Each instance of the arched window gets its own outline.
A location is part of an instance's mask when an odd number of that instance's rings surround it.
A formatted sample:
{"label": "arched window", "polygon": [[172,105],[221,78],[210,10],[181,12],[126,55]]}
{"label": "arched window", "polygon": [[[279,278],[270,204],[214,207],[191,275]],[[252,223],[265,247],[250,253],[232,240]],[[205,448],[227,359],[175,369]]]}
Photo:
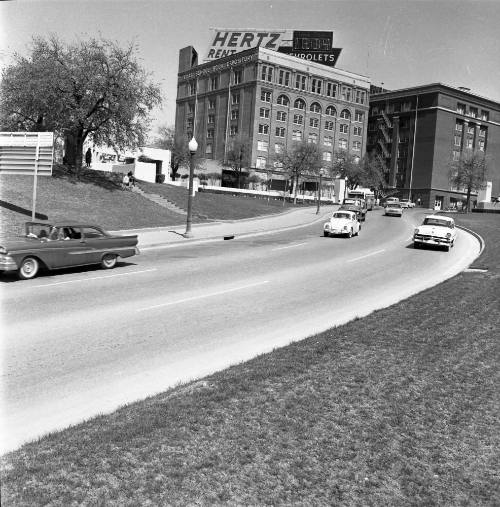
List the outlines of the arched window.
{"label": "arched window", "polygon": [[350,110],[345,109],[341,112],[340,116],[341,118],[346,119],[350,119],[351,115],[349,111]]}
{"label": "arched window", "polygon": [[306,106],[305,101],[299,98],[300,99],[296,99],[294,103],[294,108],[304,110],[306,109]]}
{"label": "arched window", "polygon": [[277,104],[285,106],[288,106],[289,104],[289,100],[287,96],[285,95],[279,95],[277,99]]}
{"label": "arched window", "polygon": [[326,109],[325,114],[329,116],[336,116],[336,109],[332,106],[328,106]]}
{"label": "arched window", "polygon": [[319,103],[315,102],[313,102],[310,107],[310,111],[316,113],[321,113],[321,107]]}

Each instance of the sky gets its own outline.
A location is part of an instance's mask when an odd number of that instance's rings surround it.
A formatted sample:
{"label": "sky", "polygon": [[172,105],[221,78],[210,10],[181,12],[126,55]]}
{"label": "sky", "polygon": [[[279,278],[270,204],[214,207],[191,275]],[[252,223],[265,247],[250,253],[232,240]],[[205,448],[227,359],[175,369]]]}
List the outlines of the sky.
{"label": "sky", "polygon": [[0,69],[9,64],[15,52],[28,56],[32,36],[57,34],[64,41],[73,42],[94,37],[113,40],[124,46],[132,42],[137,43],[140,62],[162,89],[164,99],[162,108],[154,111],[151,126],[153,131],[160,125],[174,125],[178,61],[178,51],[192,44],[202,59],[210,42],[211,28],[317,30],[333,31],[335,47],[343,48],[336,67],[369,77],[373,84],[392,90],[437,82],[470,88],[472,92],[500,102],[500,0],[346,0],[203,0],[12,0],[0,2]]}

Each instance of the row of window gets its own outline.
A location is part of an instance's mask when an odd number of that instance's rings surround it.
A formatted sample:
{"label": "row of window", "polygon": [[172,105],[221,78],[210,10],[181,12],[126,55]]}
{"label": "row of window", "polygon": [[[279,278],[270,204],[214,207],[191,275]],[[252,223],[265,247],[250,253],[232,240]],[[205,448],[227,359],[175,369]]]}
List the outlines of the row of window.
{"label": "row of window", "polygon": [[[474,145],[474,138],[470,137],[466,137],[464,141],[464,144],[465,148],[469,149],[473,149]],[[462,136],[456,135],[454,137],[454,146],[457,147],[462,147]],[[477,149],[484,151],[485,149],[485,140],[483,139],[478,139],[477,144]]]}
{"label": "row of window", "polygon": [[489,111],[481,110],[479,114],[479,108],[470,106],[467,110],[466,104],[461,103],[457,103],[457,107],[456,109],[457,113],[475,118],[479,118],[484,121],[489,121]]}
{"label": "row of window", "polygon": [[[268,151],[269,141],[265,140],[257,140],[257,151]],[[318,134],[314,133],[309,133],[307,140],[309,143],[318,144]],[[334,140],[332,136],[325,136],[323,140],[323,145],[325,146],[332,147],[334,143]],[[304,132],[300,131],[293,131],[293,141],[302,141]],[[338,141],[338,147],[342,149],[348,149],[348,140],[344,138],[340,138]],[[352,144],[353,151],[361,151],[361,141],[354,141]],[[278,128],[277,130],[276,137],[284,137],[280,131],[278,134]],[[276,150],[276,146],[282,146],[277,143],[275,146],[275,150],[278,154],[280,152]]]}
{"label": "row of window", "polygon": [[265,82],[276,83],[283,86],[291,87],[301,91],[307,91],[333,98],[337,97],[345,101],[363,104],[367,104],[367,92],[353,87],[314,77],[310,77],[304,74],[296,73],[294,79],[293,78],[291,71],[281,69],[275,74],[275,67],[268,65],[262,65],[260,72],[260,79]]}
{"label": "row of window", "polygon": [[[469,135],[475,135],[476,130],[478,126],[477,126],[473,124],[468,124],[467,126],[466,133]],[[455,131],[458,132],[464,132],[464,123],[461,121],[457,120],[455,126]],[[479,126],[479,131],[478,133],[479,137],[486,137],[487,127],[481,126]]]}
{"label": "row of window", "polygon": [[[259,124],[258,129],[258,134],[269,134],[270,124]],[[304,117],[301,115],[294,115],[293,120],[293,124],[299,126],[304,124]],[[335,122],[327,120],[324,123],[324,129],[328,131],[333,131],[335,128]],[[309,127],[314,128],[319,128],[319,118],[309,118]],[[339,123],[339,129],[340,133],[349,134],[349,124]],[[353,136],[362,136],[362,126],[353,126]],[[286,113],[277,115],[277,121],[286,121]]]}

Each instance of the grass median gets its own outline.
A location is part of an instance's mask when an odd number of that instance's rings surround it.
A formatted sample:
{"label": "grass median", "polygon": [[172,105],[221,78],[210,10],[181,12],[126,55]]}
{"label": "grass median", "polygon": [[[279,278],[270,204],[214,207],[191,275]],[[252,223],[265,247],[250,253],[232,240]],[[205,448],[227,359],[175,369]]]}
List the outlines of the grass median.
{"label": "grass median", "polygon": [[479,233],[487,243],[481,258],[473,264],[482,270],[462,273],[441,284],[390,307],[215,374],[46,437],[2,457],[2,500],[5,505],[325,505],[500,505],[500,397],[498,393],[500,350],[498,331],[500,327],[500,215],[455,215],[457,222]]}

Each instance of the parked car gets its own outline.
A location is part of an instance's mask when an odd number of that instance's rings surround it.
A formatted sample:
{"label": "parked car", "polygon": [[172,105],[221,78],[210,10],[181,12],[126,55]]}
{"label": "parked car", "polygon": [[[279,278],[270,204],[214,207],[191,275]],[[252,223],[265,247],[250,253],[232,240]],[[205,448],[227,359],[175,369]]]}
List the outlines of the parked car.
{"label": "parked car", "polygon": [[384,206],[390,203],[398,203],[400,202],[398,197],[386,197],[384,201]]}
{"label": "parked car", "polygon": [[400,199],[400,201],[399,201],[403,208],[411,208],[415,207],[415,203],[414,203],[409,199]]}
{"label": "parked car", "polygon": [[110,234],[97,225],[67,221],[57,223],[27,222],[25,226],[25,236],[17,240],[7,241],[0,246],[0,271],[17,271],[19,278],[24,279],[33,279],[43,269],[51,270],[69,267],[99,264],[105,269],[113,268],[117,262],[118,258],[126,258],[140,253],[137,247],[138,239],[137,235],[120,236]]}
{"label": "parked car", "polygon": [[422,224],[415,229],[414,233],[413,242],[414,248],[418,248],[421,246],[426,245],[444,247],[447,251],[454,246],[456,240],[457,234],[454,221],[452,218],[439,215],[427,215],[424,219]]}
{"label": "parked car", "polygon": [[366,220],[367,206],[366,201],[361,198],[346,198],[343,202],[339,209],[340,210],[345,210],[352,211],[356,212],[359,220],[364,221]]}
{"label": "parked car", "polygon": [[355,235],[358,236],[361,229],[361,225],[359,220],[355,211],[343,210],[339,209],[333,213],[329,221],[324,224],[324,236],[344,235],[350,238]]}
{"label": "parked car", "polygon": [[390,216],[397,216],[402,217],[403,212],[403,208],[401,204],[398,202],[392,202],[390,203],[386,203],[385,208],[384,207],[385,213],[383,214]]}

